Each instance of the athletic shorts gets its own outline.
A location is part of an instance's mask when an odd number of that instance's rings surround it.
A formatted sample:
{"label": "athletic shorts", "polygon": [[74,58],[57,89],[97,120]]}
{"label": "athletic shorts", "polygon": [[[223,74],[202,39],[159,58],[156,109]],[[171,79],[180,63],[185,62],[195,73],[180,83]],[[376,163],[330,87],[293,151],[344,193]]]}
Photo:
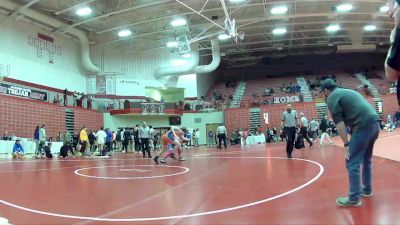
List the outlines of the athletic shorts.
{"label": "athletic shorts", "polygon": [[178,143],[178,142],[177,138],[172,135],[164,134],[162,139],[164,143],[164,146],[166,146],[170,144],[174,144]]}
{"label": "athletic shorts", "polygon": [[400,69],[400,28],[396,28],[394,38],[394,40],[390,50],[390,55],[388,55],[387,62],[386,60],[387,65],[394,69],[399,71]]}

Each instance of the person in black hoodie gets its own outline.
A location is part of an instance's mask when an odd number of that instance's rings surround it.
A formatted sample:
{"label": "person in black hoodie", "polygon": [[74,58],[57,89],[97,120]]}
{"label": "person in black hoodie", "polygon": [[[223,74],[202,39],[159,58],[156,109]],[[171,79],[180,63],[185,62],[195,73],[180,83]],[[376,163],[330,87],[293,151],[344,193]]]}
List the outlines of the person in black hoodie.
{"label": "person in black hoodie", "polygon": [[90,146],[90,152],[93,153],[96,149],[95,140],[96,142],[96,137],[93,131],[91,130],[89,133],[88,137]]}
{"label": "person in black hoodie", "polygon": [[129,128],[127,128],[124,132],[123,134],[122,151],[126,150],[125,151],[127,154],[128,152],[128,146],[131,139],[131,131],[130,133]]}
{"label": "person in black hoodie", "polygon": [[136,152],[140,152],[142,147],[141,148],[139,133],[139,126],[137,123],[136,126],[133,131],[134,141],[134,148]]}
{"label": "person in black hoodie", "polygon": [[331,145],[332,143],[333,145],[333,141],[331,140],[329,135],[327,131],[328,131],[329,127],[328,120],[328,118],[326,114],[321,121],[320,126],[320,130],[322,134],[321,135],[320,142],[320,146],[323,147],[324,145],[324,141],[326,137]]}

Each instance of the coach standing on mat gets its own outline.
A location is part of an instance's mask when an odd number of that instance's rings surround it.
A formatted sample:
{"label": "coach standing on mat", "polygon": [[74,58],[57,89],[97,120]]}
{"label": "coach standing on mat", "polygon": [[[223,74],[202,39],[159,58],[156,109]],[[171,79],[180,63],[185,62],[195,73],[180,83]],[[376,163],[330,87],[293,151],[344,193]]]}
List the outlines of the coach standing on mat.
{"label": "coach standing on mat", "polygon": [[283,112],[282,117],[281,127],[283,127],[287,137],[287,147],[286,145],[287,158],[292,158],[292,153],[294,145],[296,132],[297,122],[297,115],[296,111],[292,109],[292,105],[288,103],[287,108],[287,110]]}
{"label": "coach standing on mat", "polygon": [[[344,143],[346,168],[348,169],[350,191],[347,197],[341,197],[336,199],[337,206],[361,206],[361,196],[368,197],[372,196],[372,184],[371,161],[374,144],[378,137],[379,133],[379,116],[372,106],[362,95],[355,91],[346,89],[338,88],[335,82],[331,79],[327,79],[321,82],[321,89],[327,98],[327,105],[335,123],[340,136]],[[363,165],[362,178],[363,187],[361,190],[360,173],[360,168],[361,164]],[[352,132],[350,142],[348,136],[345,127],[349,127]]]}

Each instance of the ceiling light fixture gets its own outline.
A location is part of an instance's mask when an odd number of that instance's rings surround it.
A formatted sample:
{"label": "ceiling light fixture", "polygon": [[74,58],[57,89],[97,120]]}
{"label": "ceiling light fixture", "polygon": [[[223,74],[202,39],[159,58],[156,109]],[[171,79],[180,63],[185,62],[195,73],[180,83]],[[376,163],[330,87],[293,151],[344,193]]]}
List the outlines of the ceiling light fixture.
{"label": "ceiling light fixture", "polygon": [[339,30],[340,30],[340,26],[338,25],[328,25],[330,26],[326,27],[326,30],[329,32],[335,32]]}
{"label": "ceiling light fixture", "polygon": [[80,8],[76,10],[76,14],[79,16],[86,16],[91,14],[92,13],[92,9],[89,7],[84,7]]}
{"label": "ceiling light fixture", "polygon": [[367,31],[372,31],[376,30],[377,27],[374,25],[366,25],[365,27],[364,25],[364,30]]}
{"label": "ceiling light fixture", "polygon": [[184,54],[181,56],[184,58],[191,58],[192,56],[192,54],[188,53]]}
{"label": "ceiling light fixture", "polygon": [[350,4],[342,4],[337,6],[336,7],[336,11],[339,12],[348,12],[352,10],[353,8],[354,7]]}
{"label": "ceiling light fixture", "polygon": [[274,7],[270,10],[271,14],[276,15],[281,15],[287,13],[288,9],[286,6],[277,6],[275,7]]}
{"label": "ceiling light fixture", "polygon": [[282,35],[286,33],[287,32],[286,28],[277,28],[275,29],[271,32],[275,35]]}
{"label": "ceiling light fixture", "polygon": [[387,5],[383,5],[385,6],[380,7],[379,11],[382,13],[385,13],[389,11],[389,6]]}
{"label": "ceiling light fixture", "polygon": [[178,42],[174,41],[171,41],[166,43],[166,47],[171,48],[177,48],[178,46]]}
{"label": "ceiling light fixture", "polygon": [[171,26],[176,27],[185,26],[187,23],[186,19],[182,18],[177,18],[175,19],[174,19],[170,22]]}
{"label": "ceiling light fixture", "polygon": [[124,29],[126,30],[122,30],[118,32],[118,36],[121,37],[127,37],[131,35],[133,33],[128,29]]}
{"label": "ceiling light fixture", "polygon": [[226,40],[231,38],[232,37],[227,34],[220,34],[218,37],[219,40]]}

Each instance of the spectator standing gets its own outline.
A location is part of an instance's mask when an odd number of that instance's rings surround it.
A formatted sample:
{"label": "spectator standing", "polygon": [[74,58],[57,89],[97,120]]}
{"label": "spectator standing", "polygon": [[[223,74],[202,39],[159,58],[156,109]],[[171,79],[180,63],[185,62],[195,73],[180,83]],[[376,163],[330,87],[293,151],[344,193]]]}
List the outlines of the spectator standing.
{"label": "spectator standing", "polygon": [[63,93],[64,99],[63,100],[64,106],[67,106],[68,102],[68,91],[66,88]]}
{"label": "spectator standing", "polygon": [[90,151],[91,153],[95,152],[96,148],[95,141],[96,143],[96,137],[93,131],[91,130],[88,135],[88,138],[90,146]]}
{"label": "spectator standing", "polygon": [[114,131],[112,131],[112,150],[115,150],[117,148],[116,135]]}
{"label": "spectator standing", "polygon": [[300,122],[301,122],[300,125],[300,134],[304,135],[303,136],[309,144],[309,147],[312,147],[313,143],[310,140],[308,136],[308,130],[307,132],[308,126],[308,121],[303,112],[302,114],[301,112],[300,117],[301,115]]}
{"label": "spectator standing", "polygon": [[38,126],[35,128],[34,135],[35,151],[35,155],[39,155],[39,151],[38,153],[39,147],[39,133],[40,127]]}
{"label": "spectator standing", "polygon": [[208,146],[210,146],[214,145],[215,134],[214,131],[213,132],[211,128],[208,133]]}
{"label": "spectator standing", "polygon": [[108,128],[107,128],[105,133],[106,133],[105,151],[102,155],[108,155],[112,150],[112,135],[113,137],[111,130]]}
{"label": "spectator standing", "polygon": [[64,134],[64,142],[66,154],[68,154],[68,151],[71,151],[72,155],[75,155],[74,148],[73,150],[72,143],[72,138],[71,134],[67,129]]}
{"label": "spectator standing", "polygon": [[311,121],[309,124],[310,131],[311,137],[312,139],[316,139],[318,136],[318,132],[319,124],[313,117]]}
{"label": "spectator standing", "polygon": [[198,128],[194,130],[193,131],[193,144],[196,148],[197,147],[199,146],[199,142],[200,134],[199,128]]}
{"label": "spectator standing", "polygon": [[46,136],[45,125],[42,125],[40,129],[39,130],[39,145],[42,144],[40,145],[44,146],[46,142]]}
{"label": "spectator standing", "polygon": [[128,149],[129,143],[131,139],[131,134],[129,129],[126,129],[123,134],[123,139],[122,146],[123,144],[122,151],[126,150],[125,151],[125,153],[128,153]]}
{"label": "spectator standing", "polygon": [[[134,148],[136,152],[140,152],[142,149],[140,141],[140,129],[138,124],[137,123],[134,129],[133,128],[134,144]],[[128,140],[132,141],[131,138]]]}
{"label": "spectator standing", "polygon": [[104,155],[104,147],[106,142],[106,138],[107,136],[106,132],[105,132],[103,127],[102,126],[98,132],[97,130],[96,136],[98,147],[98,151],[102,154],[100,155]]}
{"label": "spectator standing", "polygon": [[83,126],[82,130],[80,132],[79,137],[79,141],[80,147],[81,145],[80,151],[83,157],[85,154],[86,148],[89,140],[88,137],[86,129],[86,126]]}

